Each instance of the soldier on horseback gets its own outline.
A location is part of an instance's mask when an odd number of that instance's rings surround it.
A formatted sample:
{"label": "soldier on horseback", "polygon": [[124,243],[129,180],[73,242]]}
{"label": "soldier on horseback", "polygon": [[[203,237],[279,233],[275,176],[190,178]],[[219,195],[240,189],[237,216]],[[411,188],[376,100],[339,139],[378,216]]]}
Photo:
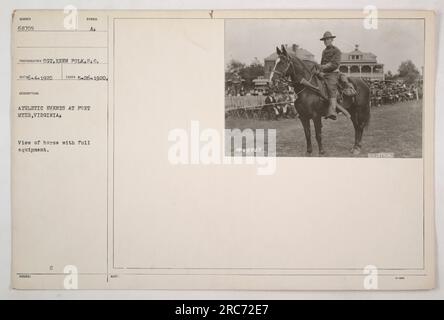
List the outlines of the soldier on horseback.
{"label": "soldier on horseback", "polygon": [[[273,87],[291,86],[296,91],[298,97],[294,105],[303,126],[307,144],[307,155],[312,154],[310,123],[311,119],[314,124],[320,155],[324,154],[321,131],[322,125],[321,117],[325,115],[326,102],[330,102],[329,116],[336,116],[335,106],[352,121],[355,132],[355,142],[351,150],[352,154],[360,154],[363,132],[369,123],[370,115],[370,88],[362,78],[348,78],[337,71],[340,60],[340,51],[336,47],[331,48],[331,33],[326,35],[329,40],[325,41],[327,47],[323,54],[322,67],[314,61],[303,61],[295,55],[290,55],[282,45],[281,49],[275,47],[278,58],[270,75],[270,82]],[[330,73],[336,73],[329,86],[331,99],[327,98],[322,89],[326,87],[319,77],[313,77],[318,72],[328,77]],[[339,89],[344,96],[344,107],[336,103]],[[342,88],[347,80],[347,87]],[[340,88],[335,88],[339,81]]]}
{"label": "soldier on horseback", "polygon": [[341,59],[341,51],[337,47],[332,44],[334,38],[337,38],[330,31],[326,31],[320,40],[323,41],[326,47],[323,51],[320,68],[318,75],[324,78],[325,80],[329,98],[329,105],[327,113],[325,117],[336,120],[337,116],[336,110],[337,106],[338,88],[338,82],[340,79],[352,96],[356,93],[352,85],[347,80],[346,76],[339,73],[339,67]]}
{"label": "soldier on horseback", "polygon": [[326,47],[322,52],[322,56],[319,75],[323,77],[326,83],[329,99],[329,107],[327,112],[326,117],[335,120],[337,119],[336,107],[338,92],[337,86],[338,84],[338,77],[339,75],[338,70],[341,58],[341,51],[337,47],[332,44],[333,40],[336,36],[332,35],[330,31],[326,31],[323,36],[320,40],[323,41]]}

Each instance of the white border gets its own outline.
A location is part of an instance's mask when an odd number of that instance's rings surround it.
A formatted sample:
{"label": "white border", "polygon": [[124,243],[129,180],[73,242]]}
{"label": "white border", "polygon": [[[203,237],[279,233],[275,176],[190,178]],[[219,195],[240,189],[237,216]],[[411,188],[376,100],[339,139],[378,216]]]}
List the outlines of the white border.
{"label": "white border", "polygon": [[0,299],[97,299],[101,298],[118,299],[246,299],[326,299],[330,298],[343,299],[444,299],[444,280],[439,275],[440,271],[444,271],[444,223],[443,219],[444,197],[439,195],[444,194],[444,117],[440,102],[444,102],[444,92],[436,89],[436,129],[435,133],[436,147],[435,173],[436,177],[436,218],[438,265],[438,288],[430,291],[394,292],[258,292],[218,291],[63,291],[16,291],[10,289],[10,255],[11,249],[10,240],[11,236],[10,227],[10,130],[9,117],[10,95],[10,36],[11,16],[13,9],[61,9],[66,5],[70,4],[82,9],[325,9],[348,9],[361,10],[367,5],[374,5],[381,9],[418,9],[435,10],[437,14],[438,40],[436,88],[442,88],[444,71],[439,57],[444,56],[440,45],[442,41],[444,28],[441,21],[441,16],[444,11],[444,3],[432,0],[415,1],[411,0],[396,1],[382,0],[369,1],[357,0],[353,2],[344,0],[340,1],[316,0],[298,3],[294,1],[274,0],[245,0],[241,2],[233,0],[225,1],[191,0],[185,4],[180,0],[120,1],[117,6],[112,6],[106,0],[85,1],[61,1],[42,0],[38,2],[29,0],[19,0],[12,2],[0,2],[0,97],[1,101],[0,114]]}

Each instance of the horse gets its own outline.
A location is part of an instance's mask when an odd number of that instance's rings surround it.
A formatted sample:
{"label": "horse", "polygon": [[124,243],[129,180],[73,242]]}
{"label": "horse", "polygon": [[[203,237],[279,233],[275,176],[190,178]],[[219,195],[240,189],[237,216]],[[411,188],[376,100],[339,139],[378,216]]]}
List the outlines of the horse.
{"label": "horse", "polygon": [[[322,116],[325,116],[329,101],[317,88],[325,84],[316,74],[319,69],[319,65],[314,62],[299,59],[296,55],[288,53],[283,45],[280,49],[276,47],[278,58],[270,76],[270,82],[274,87],[278,83],[292,86],[298,97],[294,103],[304,130],[307,145],[306,156],[311,156],[313,151],[311,140],[311,135],[310,120],[314,122],[315,134],[319,151],[319,155],[325,155],[325,151],[322,144]],[[362,140],[364,129],[368,126],[370,119],[370,89],[363,79],[354,77],[347,78],[353,85],[357,93],[355,96],[343,96],[343,100],[342,105],[350,115],[355,131],[354,144],[350,151],[354,155],[359,155],[362,147]]]}

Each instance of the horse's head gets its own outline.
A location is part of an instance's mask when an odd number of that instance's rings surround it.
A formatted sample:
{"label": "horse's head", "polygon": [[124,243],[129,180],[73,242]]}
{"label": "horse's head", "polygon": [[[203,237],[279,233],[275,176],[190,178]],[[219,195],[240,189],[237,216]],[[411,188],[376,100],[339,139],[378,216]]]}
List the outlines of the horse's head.
{"label": "horse's head", "polygon": [[277,83],[287,79],[289,74],[289,70],[292,62],[290,57],[284,46],[282,45],[280,50],[277,46],[276,48],[276,52],[278,56],[277,61],[276,59],[275,65],[270,76],[270,83],[273,85],[277,84]]}

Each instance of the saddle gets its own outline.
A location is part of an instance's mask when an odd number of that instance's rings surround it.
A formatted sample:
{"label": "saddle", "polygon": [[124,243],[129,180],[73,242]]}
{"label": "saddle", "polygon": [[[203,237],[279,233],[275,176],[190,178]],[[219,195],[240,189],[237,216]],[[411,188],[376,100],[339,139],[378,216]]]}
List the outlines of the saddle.
{"label": "saddle", "polygon": [[[357,90],[355,86],[348,76],[342,73],[338,73],[338,81],[337,85],[338,93],[338,102],[342,102],[342,96],[353,97],[357,95]],[[328,99],[328,95],[327,86],[325,79],[318,75],[316,75],[315,78],[316,82],[316,86],[318,87],[320,91],[319,93],[323,98]]]}
{"label": "saddle", "polygon": [[340,95],[344,95],[347,96],[352,97],[357,95],[357,89],[349,77],[342,73],[339,74],[338,89]]}

